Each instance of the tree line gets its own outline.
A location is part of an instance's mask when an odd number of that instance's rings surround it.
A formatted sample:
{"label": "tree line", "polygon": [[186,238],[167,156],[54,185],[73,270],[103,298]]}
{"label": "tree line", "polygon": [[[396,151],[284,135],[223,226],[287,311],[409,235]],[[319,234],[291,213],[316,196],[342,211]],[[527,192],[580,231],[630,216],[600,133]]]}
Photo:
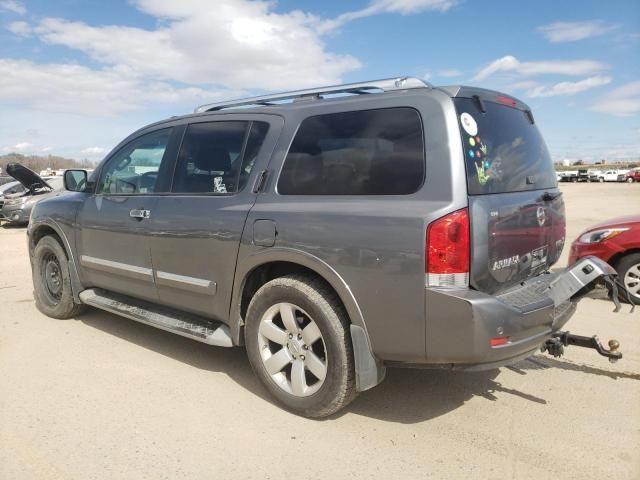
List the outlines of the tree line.
{"label": "tree line", "polygon": [[10,163],[18,163],[38,173],[43,170],[50,168],[54,170],[74,168],[94,168],[94,163],[88,160],[76,160],[54,155],[41,156],[35,155],[25,155],[17,153],[8,153],[10,154],[0,155],[0,166],[2,175],[6,174],[6,165]]}

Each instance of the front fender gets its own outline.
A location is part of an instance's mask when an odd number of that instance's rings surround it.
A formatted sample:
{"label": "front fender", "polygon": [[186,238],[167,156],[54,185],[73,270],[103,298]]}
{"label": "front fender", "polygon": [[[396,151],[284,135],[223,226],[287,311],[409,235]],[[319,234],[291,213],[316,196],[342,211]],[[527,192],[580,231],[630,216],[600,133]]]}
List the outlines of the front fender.
{"label": "front fender", "polygon": [[35,246],[35,240],[41,238],[40,229],[47,229],[56,233],[61,240],[68,257],[68,262],[74,303],[82,304],[79,294],[84,288],[81,282],[77,266],[76,238],[75,233],[77,227],[76,223],[77,215],[86,195],[77,193],[70,193],[46,199],[37,203],[33,208],[27,232],[29,240],[29,253],[31,260]]}

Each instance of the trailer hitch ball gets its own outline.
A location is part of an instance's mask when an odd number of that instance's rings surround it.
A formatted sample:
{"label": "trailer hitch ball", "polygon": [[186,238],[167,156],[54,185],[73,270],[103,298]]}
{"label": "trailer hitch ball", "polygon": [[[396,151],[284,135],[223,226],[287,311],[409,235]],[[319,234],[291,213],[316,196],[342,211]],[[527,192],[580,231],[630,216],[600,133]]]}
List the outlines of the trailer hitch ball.
{"label": "trailer hitch ball", "polygon": [[618,351],[620,346],[619,341],[612,339],[608,341],[609,350],[603,346],[597,336],[588,337],[572,334],[567,331],[557,331],[541,346],[541,351],[546,351],[555,357],[559,357],[563,355],[564,351],[564,347],[572,345],[596,350],[599,354],[608,358],[611,363],[614,363],[622,357],[622,353]]}
{"label": "trailer hitch ball", "polygon": [[[610,353],[617,353],[618,348],[619,350],[620,345],[619,341],[618,341],[614,339],[610,339],[608,342],[609,350]],[[619,359],[619,357],[608,357],[609,362],[612,363],[616,363]]]}

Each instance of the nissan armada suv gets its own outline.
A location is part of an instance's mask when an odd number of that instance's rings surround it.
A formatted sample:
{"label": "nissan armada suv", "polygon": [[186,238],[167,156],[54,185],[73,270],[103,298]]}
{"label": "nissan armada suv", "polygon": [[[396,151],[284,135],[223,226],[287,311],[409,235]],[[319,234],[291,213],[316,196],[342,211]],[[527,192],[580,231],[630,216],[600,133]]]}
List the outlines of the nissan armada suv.
{"label": "nissan armada suv", "polygon": [[36,304],[41,311],[54,318],[74,318],[87,304],[208,344],[227,347],[245,345],[252,367],[269,392],[288,409],[311,418],[329,415],[348,404],[358,393],[383,381],[386,365],[485,370],[519,361],[552,342],[574,312],[583,287],[616,273],[605,263],[589,256],[562,272],[550,273],[565,244],[565,210],[552,162],[529,107],[518,99],[489,90],[458,86],[437,88],[416,79],[405,77],[257,97],[202,106],[193,114],[171,118],[140,129],[116,146],[89,177],[82,169],[65,172],[67,194],[37,203],[28,230]]}

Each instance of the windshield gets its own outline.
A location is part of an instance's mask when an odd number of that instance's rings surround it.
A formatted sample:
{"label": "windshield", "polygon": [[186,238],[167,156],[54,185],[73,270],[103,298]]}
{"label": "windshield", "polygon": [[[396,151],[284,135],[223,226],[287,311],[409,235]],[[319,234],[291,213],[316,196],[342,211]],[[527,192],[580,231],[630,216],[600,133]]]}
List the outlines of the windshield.
{"label": "windshield", "polygon": [[552,188],[557,186],[555,171],[548,150],[536,125],[532,124],[524,111],[488,101],[484,101],[485,113],[481,111],[477,101],[470,98],[454,98],[457,111],[464,151],[469,195],[512,192]]}

